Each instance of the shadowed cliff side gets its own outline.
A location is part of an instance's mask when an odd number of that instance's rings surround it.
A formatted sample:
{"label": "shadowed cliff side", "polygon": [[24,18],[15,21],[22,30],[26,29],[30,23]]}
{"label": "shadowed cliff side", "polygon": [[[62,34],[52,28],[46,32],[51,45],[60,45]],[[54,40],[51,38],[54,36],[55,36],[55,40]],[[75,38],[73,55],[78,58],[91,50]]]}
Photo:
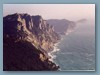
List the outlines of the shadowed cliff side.
{"label": "shadowed cliff side", "polygon": [[16,13],[16,14],[9,15],[3,18],[3,64],[3,70],[6,71],[43,71],[41,70],[49,71],[49,70],[53,71],[58,70],[59,66],[56,65],[56,64],[49,60],[48,52],[52,50],[54,45],[60,38],[58,34],[54,31],[53,27],[46,23],[46,21],[42,19],[42,17],[38,15],[36,16],[31,16],[27,14],[20,14]]}
{"label": "shadowed cliff side", "polygon": [[60,34],[65,34],[69,32],[73,31],[76,26],[76,22],[67,20],[65,19],[50,19],[46,21],[51,25],[53,25],[55,31]]}

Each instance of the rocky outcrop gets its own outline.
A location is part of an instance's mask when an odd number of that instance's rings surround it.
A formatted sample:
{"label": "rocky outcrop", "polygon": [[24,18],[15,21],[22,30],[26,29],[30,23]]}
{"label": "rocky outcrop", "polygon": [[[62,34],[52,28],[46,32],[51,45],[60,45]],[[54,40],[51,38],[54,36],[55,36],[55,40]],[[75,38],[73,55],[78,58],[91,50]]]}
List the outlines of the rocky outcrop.
{"label": "rocky outcrop", "polygon": [[4,62],[3,66],[3,70],[6,71],[20,71],[20,70],[24,71],[29,70],[33,71],[50,70],[58,70],[59,66],[56,65],[56,64],[49,60],[48,52],[53,50],[53,47],[56,42],[60,39],[58,34],[54,31],[53,26],[49,25],[40,15],[32,16],[31,16],[27,14],[20,14],[16,13],[16,14],[9,15],[3,18],[3,62]]}
{"label": "rocky outcrop", "polygon": [[76,22],[77,23],[86,23],[87,21],[87,19],[81,19]]}
{"label": "rocky outcrop", "polygon": [[48,22],[46,23],[50,23],[49,24],[54,26],[54,30],[58,33],[63,34],[65,34],[69,32],[73,31],[76,26],[76,23],[74,21],[70,21],[65,19],[58,20],[60,19],[50,19],[46,21]]}

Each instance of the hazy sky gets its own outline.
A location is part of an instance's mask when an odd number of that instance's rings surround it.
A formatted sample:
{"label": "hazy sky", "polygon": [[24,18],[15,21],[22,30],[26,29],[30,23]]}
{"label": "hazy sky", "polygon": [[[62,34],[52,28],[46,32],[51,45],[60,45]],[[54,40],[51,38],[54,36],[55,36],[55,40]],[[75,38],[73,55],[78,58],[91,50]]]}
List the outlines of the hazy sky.
{"label": "hazy sky", "polygon": [[95,17],[95,4],[4,4],[3,7],[3,16],[5,16],[9,14],[18,13],[27,13],[31,15],[40,15],[45,19],[66,19],[76,21],[83,18],[92,19],[96,18]]}

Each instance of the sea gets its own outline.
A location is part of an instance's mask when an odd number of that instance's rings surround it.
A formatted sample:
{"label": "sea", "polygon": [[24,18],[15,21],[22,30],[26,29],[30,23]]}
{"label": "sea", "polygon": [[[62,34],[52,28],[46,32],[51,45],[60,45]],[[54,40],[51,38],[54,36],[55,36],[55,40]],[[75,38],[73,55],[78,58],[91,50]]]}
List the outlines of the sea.
{"label": "sea", "polygon": [[58,70],[63,71],[95,71],[95,62],[96,64],[95,59],[96,61],[95,54],[96,56],[95,52],[96,54],[95,45],[95,24],[93,23],[84,23],[80,24],[77,24],[76,28],[71,32],[66,34],[67,35],[61,35],[62,39],[57,43],[55,45],[54,50],[49,54],[52,58],[50,59],[56,63],[56,64],[60,66],[60,69]]}

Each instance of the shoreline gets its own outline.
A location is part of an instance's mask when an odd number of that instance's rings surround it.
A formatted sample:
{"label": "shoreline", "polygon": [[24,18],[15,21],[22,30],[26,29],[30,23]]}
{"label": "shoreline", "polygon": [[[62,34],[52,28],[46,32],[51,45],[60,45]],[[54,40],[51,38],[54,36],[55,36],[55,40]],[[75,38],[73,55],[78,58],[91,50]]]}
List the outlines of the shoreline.
{"label": "shoreline", "polygon": [[[48,54],[49,58],[50,56],[49,61],[53,62],[58,66],[59,66],[54,60],[57,56],[53,53],[55,53],[61,50],[58,48],[59,43],[63,40],[63,38],[61,34],[61,39],[56,43],[55,43],[52,51],[48,52]],[[68,32],[64,35],[68,35],[70,33]],[[58,70],[60,70],[61,72],[61,70],[60,66]]]}
{"label": "shoreline", "polygon": [[58,40],[58,42],[54,44],[53,49],[52,51],[48,52],[48,56],[50,57],[49,60],[50,61],[56,64],[56,66],[59,66],[58,71],[61,71],[61,69],[59,65],[60,64],[58,64],[53,60],[56,59],[57,56],[53,53],[55,53],[61,50],[58,48],[59,43],[63,40],[62,35],[60,40]]}
{"label": "shoreline", "polygon": [[53,59],[56,58],[56,55],[52,54],[59,51],[60,49],[57,48],[57,47],[60,42],[58,42],[54,44],[54,49],[48,53],[48,56],[50,56],[49,60],[54,62]]}
{"label": "shoreline", "polygon": [[56,58],[56,54],[55,56],[54,53],[59,51],[61,49],[57,49],[59,48],[57,47],[60,42],[58,42],[54,44],[54,49],[48,53],[49,58],[50,56],[49,61],[50,61],[54,63],[55,63],[56,66],[59,66],[58,71],[62,71],[61,70],[60,66],[53,60]]}

